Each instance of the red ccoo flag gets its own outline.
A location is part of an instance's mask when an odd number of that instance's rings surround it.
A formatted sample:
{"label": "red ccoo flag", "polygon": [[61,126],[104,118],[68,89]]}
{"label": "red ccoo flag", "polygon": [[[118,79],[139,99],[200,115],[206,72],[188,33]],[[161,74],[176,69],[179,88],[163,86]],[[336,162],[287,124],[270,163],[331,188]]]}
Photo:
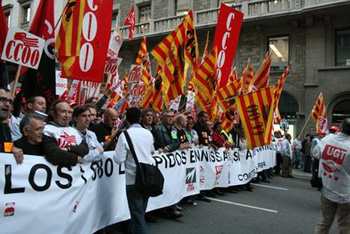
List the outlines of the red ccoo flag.
{"label": "red ccoo flag", "polygon": [[7,21],[2,5],[2,0],[0,0],[0,56],[2,53],[3,47],[6,40],[6,37],[8,29]]}
{"label": "red ccoo flag", "polygon": [[129,41],[131,41],[133,37],[133,35],[135,28],[136,15],[135,14],[135,6],[132,6],[132,7],[128,15],[124,24],[125,25],[130,25],[129,32]]}

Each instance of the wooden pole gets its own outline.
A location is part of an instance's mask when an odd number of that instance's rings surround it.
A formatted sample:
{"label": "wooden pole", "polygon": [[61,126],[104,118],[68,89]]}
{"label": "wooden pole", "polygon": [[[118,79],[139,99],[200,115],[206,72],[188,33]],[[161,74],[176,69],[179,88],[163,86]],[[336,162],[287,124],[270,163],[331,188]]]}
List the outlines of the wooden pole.
{"label": "wooden pole", "polygon": [[306,126],[312,114],[312,111],[311,111],[302,129],[298,136],[299,139],[305,129]]}

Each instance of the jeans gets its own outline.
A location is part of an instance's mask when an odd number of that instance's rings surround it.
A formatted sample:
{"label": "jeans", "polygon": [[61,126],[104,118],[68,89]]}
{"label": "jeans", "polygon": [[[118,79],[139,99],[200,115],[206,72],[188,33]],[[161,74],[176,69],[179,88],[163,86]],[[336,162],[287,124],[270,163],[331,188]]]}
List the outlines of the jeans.
{"label": "jeans", "polygon": [[293,164],[294,168],[299,169],[301,164],[301,150],[299,149],[295,149],[294,154],[293,160]]}
{"label": "jeans", "polygon": [[350,232],[350,203],[341,204],[333,202],[322,196],[321,197],[321,211],[317,221],[317,225],[315,230],[315,234],[328,234],[329,232],[330,227],[331,227],[336,214],[337,214],[338,218],[337,220],[338,228],[338,233],[341,234],[349,234]]}
{"label": "jeans", "polygon": [[149,197],[143,197],[136,189],[134,185],[127,185],[126,188],[127,197],[129,209],[131,217],[131,222],[129,227],[128,234],[145,234],[147,233],[147,229],[145,219],[145,213],[147,206],[148,201]]}
{"label": "jeans", "polygon": [[304,153],[300,151],[300,170],[304,171],[305,165],[305,157]]}

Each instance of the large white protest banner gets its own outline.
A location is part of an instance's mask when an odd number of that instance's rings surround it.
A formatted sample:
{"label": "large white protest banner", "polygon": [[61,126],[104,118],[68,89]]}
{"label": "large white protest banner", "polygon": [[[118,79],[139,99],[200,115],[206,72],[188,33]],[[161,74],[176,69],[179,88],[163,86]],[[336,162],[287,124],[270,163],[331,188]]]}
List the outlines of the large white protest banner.
{"label": "large white protest banner", "polygon": [[[106,152],[102,160],[97,162],[80,164],[74,167],[66,166],[54,166],[47,162],[44,157],[25,155],[23,165],[17,165],[12,154],[1,154],[0,161],[0,184],[1,193],[0,200],[0,233],[20,233],[24,231],[28,233],[91,233],[111,224],[128,219],[129,215],[125,189],[125,174],[123,165],[118,165],[113,162],[113,152]],[[196,194],[202,189],[210,189],[216,187],[224,187],[246,183],[256,176],[257,172],[275,166],[275,146],[269,146],[247,151],[231,150],[227,152],[223,149],[215,150],[204,148],[195,148],[188,150],[154,155],[154,164],[159,167],[165,178],[163,195],[150,199],[147,210],[152,210],[168,206],[177,203],[184,197]]]}

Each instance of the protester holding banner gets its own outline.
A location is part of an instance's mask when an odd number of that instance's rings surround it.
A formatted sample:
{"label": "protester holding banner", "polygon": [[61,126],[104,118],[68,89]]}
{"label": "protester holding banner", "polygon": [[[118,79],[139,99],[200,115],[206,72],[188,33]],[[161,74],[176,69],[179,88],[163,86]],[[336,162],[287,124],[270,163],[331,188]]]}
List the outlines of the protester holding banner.
{"label": "protester holding banner", "polygon": [[204,111],[200,111],[198,114],[198,118],[196,123],[193,128],[198,134],[199,138],[199,144],[201,145],[208,146],[209,144],[209,134],[207,130],[206,129],[206,124],[209,118],[208,115],[208,113]]}
{"label": "protester holding banner", "polygon": [[185,128],[187,124],[187,119],[185,115],[181,114],[178,114],[175,119],[174,125],[175,131],[176,129],[177,138],[180,142],[180,150],[184,149],[188,149],[192,147],[191,146],[189,142],[189,140],[185,131]]}
{"label": "protester holding banner", "polygon": [[71,120],[72,115],[73,111],[69,105],[65,100],[56,100],[52,105],[49,116],[49,121],[47,125],[46,124],[44,130],[43,147],[44,155],[49,162],[55,165],[76,165],[77,163],[82,161],[82,159],[89,151],[88,147],[81,137],[78,131],[68,125]]}
{"label": "protester holding banner", "polygon": [[88,128],[90,124],[90,116],[91,114],[90,109],[88,106],[84,105],[85,106],[79,106],[74,109],[73,114],[73,120],[75,128],[77,129],[81,136],[89,147],[89,152],[83,159],[83,161],[89,162],[93,161],[97,161],[101,159],[103,154],[104,150],[102,146],[98,141],[95,133],[89,130],[88,129]]}
{"label": "protester holding banner", "polygon": [[197,145],[199,144],[199,140],[198,134],[193,128],[195,123],[194,118],[192,115],[188,115],[187,118],[187,124],[185,130],[187,137],[192,145]]}
{"label": "protester holding banner", "polygon": [[0,124],[2,131],[0,131],[0,151],[3,152],[11,152],[11,147],[7,147],[10,142],[12,142],[12,140],[10,128],[8,123],[8,119],[10,115],[11,107],[12,109],[13,100],[12,100],[10,91],[5,89],[0,89],[0,119],[1,123]]}
{"label": "protester holding banner", "polygon": [[[119,164],[125,163],[126,190],[131,220],[128,233],[133,234],[143,234],[147,233],[146,223],[144,217],[149,197],[145,197],[135,188],[136,165],[130,150],[130,147],[123,132],[119,138],[115,150],[114,161]],[[154,143],[152,134],[147,130],[141,127],[140,123],[141,115],[141,111],[137,108],[129,108],[126,113],[126,120],[129,126],[128,131],[138,160],[142,163],[152,164],[152,154],[154,151]]]}
{"label": "protester holding banner", "polygon": [[108,151],[113,150],[114,150],[116,143],[116,138],[118,131],[118,130],[115,126],[116,121],[120,120],[119,119],[119,113],[113,108],[108,108],[103,115],[103,121],[97,125],[93,126],[91,130],[96,134],[98,140],[103,146],[104,150]]}
{"label": "protester holding banner", "polygon": [[14,146],[18,148],[23,149],[22,150],[24,154],[37,155],[43,155],[43,147],[41,143],[42,143],[43,137],[44,123],[44,119],[43,117],[39,115],[34,113],[30,113],[23,117],[20,123],[20,129],[23,136],[19,139],[14,142]]}
{"label": "protester holding banner", "polygon": [[161,152],[171,152],[176,150],[180,148],[180,143],[178,140],[176,131],[173,126],[173,122],[174,114],[171,110],[167,110],[163,112],[162,119],[162,124],[158,125],[154,131],[153,133],[155,140],[155,144],[154,142],[155,149]]}

